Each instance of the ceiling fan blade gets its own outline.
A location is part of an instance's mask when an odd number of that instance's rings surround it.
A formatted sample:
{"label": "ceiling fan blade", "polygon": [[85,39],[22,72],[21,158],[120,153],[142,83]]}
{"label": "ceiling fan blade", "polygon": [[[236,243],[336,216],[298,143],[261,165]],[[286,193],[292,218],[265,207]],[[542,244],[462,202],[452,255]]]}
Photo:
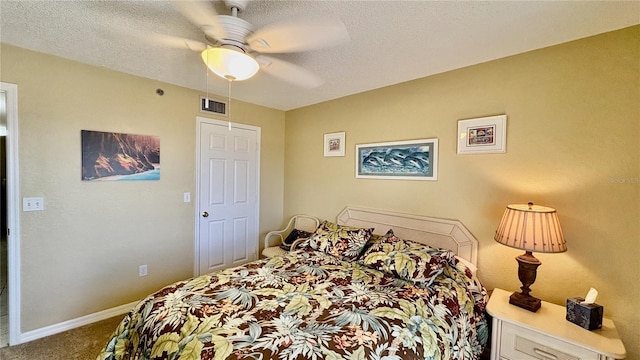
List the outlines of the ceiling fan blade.
{"label": "ceiling fan blade", "polygon": [[216,39],[221,39],[225,37],[225,32],[223,26],[220,25],[217,19],[217,14],[211,2],[195,1],[173,0],[172,2],[175,8],[187,19],[193,24],[205,32],[205,34],[211,38]]}
{"label": "ceiling fan blade", "polygon": [[195,40],[184,38],[161,34],[152,34],[148,37],[156,43],[161,44],[167,47],[182,49],[188,48],[189,49],[196,52],[202,52],[207,48],[207,44]]}
{"label": "ceiling fan blade", "polygon": [[263,55],[257,55],[256,59],[260,65],[261,71],[291,84],[305,88],[315,88],[325,83],[322,79],[309,71],[299,66],[289,62]]}
{"label": "ceiling fan blade", "polygon": [[340,19],[303,19],[301,20],[275,24],[267,26],[257,30],[247,38],[247,42],[252,50],[262,53],[276,53],[299,52],[320,49],[335,46],[346,43],[350,41],[350,37],[345,25]]}
{"label": "ceiling fan blade", "polygon": [[114,34],[118,36],[136,39],[150,45],[176,49],[187,49],[198,52],[204,51],[208,46],[207,44],[196,40],[164,34],[149,32],[145,32],[134,28],[120,29],[121,28],[115,29],[104,27],[103,32],[107,34]]}

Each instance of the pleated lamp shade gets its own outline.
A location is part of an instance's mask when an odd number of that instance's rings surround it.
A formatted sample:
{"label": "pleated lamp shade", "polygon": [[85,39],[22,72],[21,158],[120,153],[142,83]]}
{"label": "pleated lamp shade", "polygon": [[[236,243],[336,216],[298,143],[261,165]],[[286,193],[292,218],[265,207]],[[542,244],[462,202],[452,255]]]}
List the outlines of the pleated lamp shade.
{"label": "pleated lamp shade", "polygon": [[556,210],[552,208],[529,203],[525,204],[508,205],[504,213],[501,221],[496,231],[494,239],[501,244],[530,252],[551,253],[565,252],[567,249],[565,240],[561,229]]}

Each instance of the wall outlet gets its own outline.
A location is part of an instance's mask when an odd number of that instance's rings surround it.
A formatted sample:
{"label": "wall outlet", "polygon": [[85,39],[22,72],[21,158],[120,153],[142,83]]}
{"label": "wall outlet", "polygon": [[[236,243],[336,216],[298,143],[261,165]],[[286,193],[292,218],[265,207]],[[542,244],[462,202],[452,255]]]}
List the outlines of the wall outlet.
{"label": "wall outlet", "polygon": [[30,211],[43,211],[44,209],[44,199],[40,197],[28,197],[23,198],[23,212]]}
{"label": "wall outlet", "polygon": [[139,266],[139,277],[147,276],[147,265],[145,264]]}

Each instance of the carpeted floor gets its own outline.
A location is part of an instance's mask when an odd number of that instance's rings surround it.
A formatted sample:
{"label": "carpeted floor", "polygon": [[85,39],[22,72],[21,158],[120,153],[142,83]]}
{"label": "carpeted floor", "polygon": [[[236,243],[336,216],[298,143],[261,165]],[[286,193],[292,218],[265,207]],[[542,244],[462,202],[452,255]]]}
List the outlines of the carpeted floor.
{"label": "carpeted floor", "polygon": [[61,333],[15,346],[0,348],[0,360],[95,360],[99,353],[106,344],[110,336],[124,316],[122,315],[87,325]]}

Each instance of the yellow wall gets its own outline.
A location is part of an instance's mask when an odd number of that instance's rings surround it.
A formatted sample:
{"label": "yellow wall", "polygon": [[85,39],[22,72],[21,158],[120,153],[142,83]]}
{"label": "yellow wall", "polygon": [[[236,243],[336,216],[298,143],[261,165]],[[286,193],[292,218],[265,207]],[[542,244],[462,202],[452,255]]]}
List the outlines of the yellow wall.
{"label": "yellow wall", "polygon": [[[196,116],[206,116],[198,111],[200,92],[86,65],[2,44],[1,50],[1,81],[18,84],[20,197],[42,196],[45,201],[45,212],[20,212],[22,236],[22,315],[22,333],[135,301],[167,284],[193,276],[194,240],[194,202],[183,203],[183,192],[195,193],[195,162]],[[123,182],[81,182],[80,130],[95,130],[160,136],[161,146],[161,179],[157,181]],[[268,231],[281,226],[283,205],[284,147],[284,112],[232,100],[233,121],[261,127],[261,185],[260,238]],[[137,277],[140,264],[148,264],[148,277]],[[157,87],[165,90],[164,96],[155,95]]]}
{"label": "yellow wall", "polygon": [[[591,286],[601,293],[597,302],[604,305],[605,316],[614,320],[626,345],[629,359],[640,359],[640,310],[640,146],[640,25],[630,28],[523,54],[287,112],[286,117],[285,214],[308,213],[332,220],[348,204],[461,220],[480,241],[479,276],[488,288],[498,287],[514,291],[519,287],[515,257],[523,252],[496,244],[492,236],[507,204],[532,202],[557,208],[569,251],[561,254],[535,254],[542,262],[532,294],[553,303],[564,304],[567,297],[583,296]],[[439,138],[439,165],[437,182],[359,179],[354,178],[355,144],[403,140],[420,138]],[[457,120],[497,114],[507,114],[507,150],[506,154],[456,155]],[[323,133],[346,131],[346,157],[323,157]]]}

